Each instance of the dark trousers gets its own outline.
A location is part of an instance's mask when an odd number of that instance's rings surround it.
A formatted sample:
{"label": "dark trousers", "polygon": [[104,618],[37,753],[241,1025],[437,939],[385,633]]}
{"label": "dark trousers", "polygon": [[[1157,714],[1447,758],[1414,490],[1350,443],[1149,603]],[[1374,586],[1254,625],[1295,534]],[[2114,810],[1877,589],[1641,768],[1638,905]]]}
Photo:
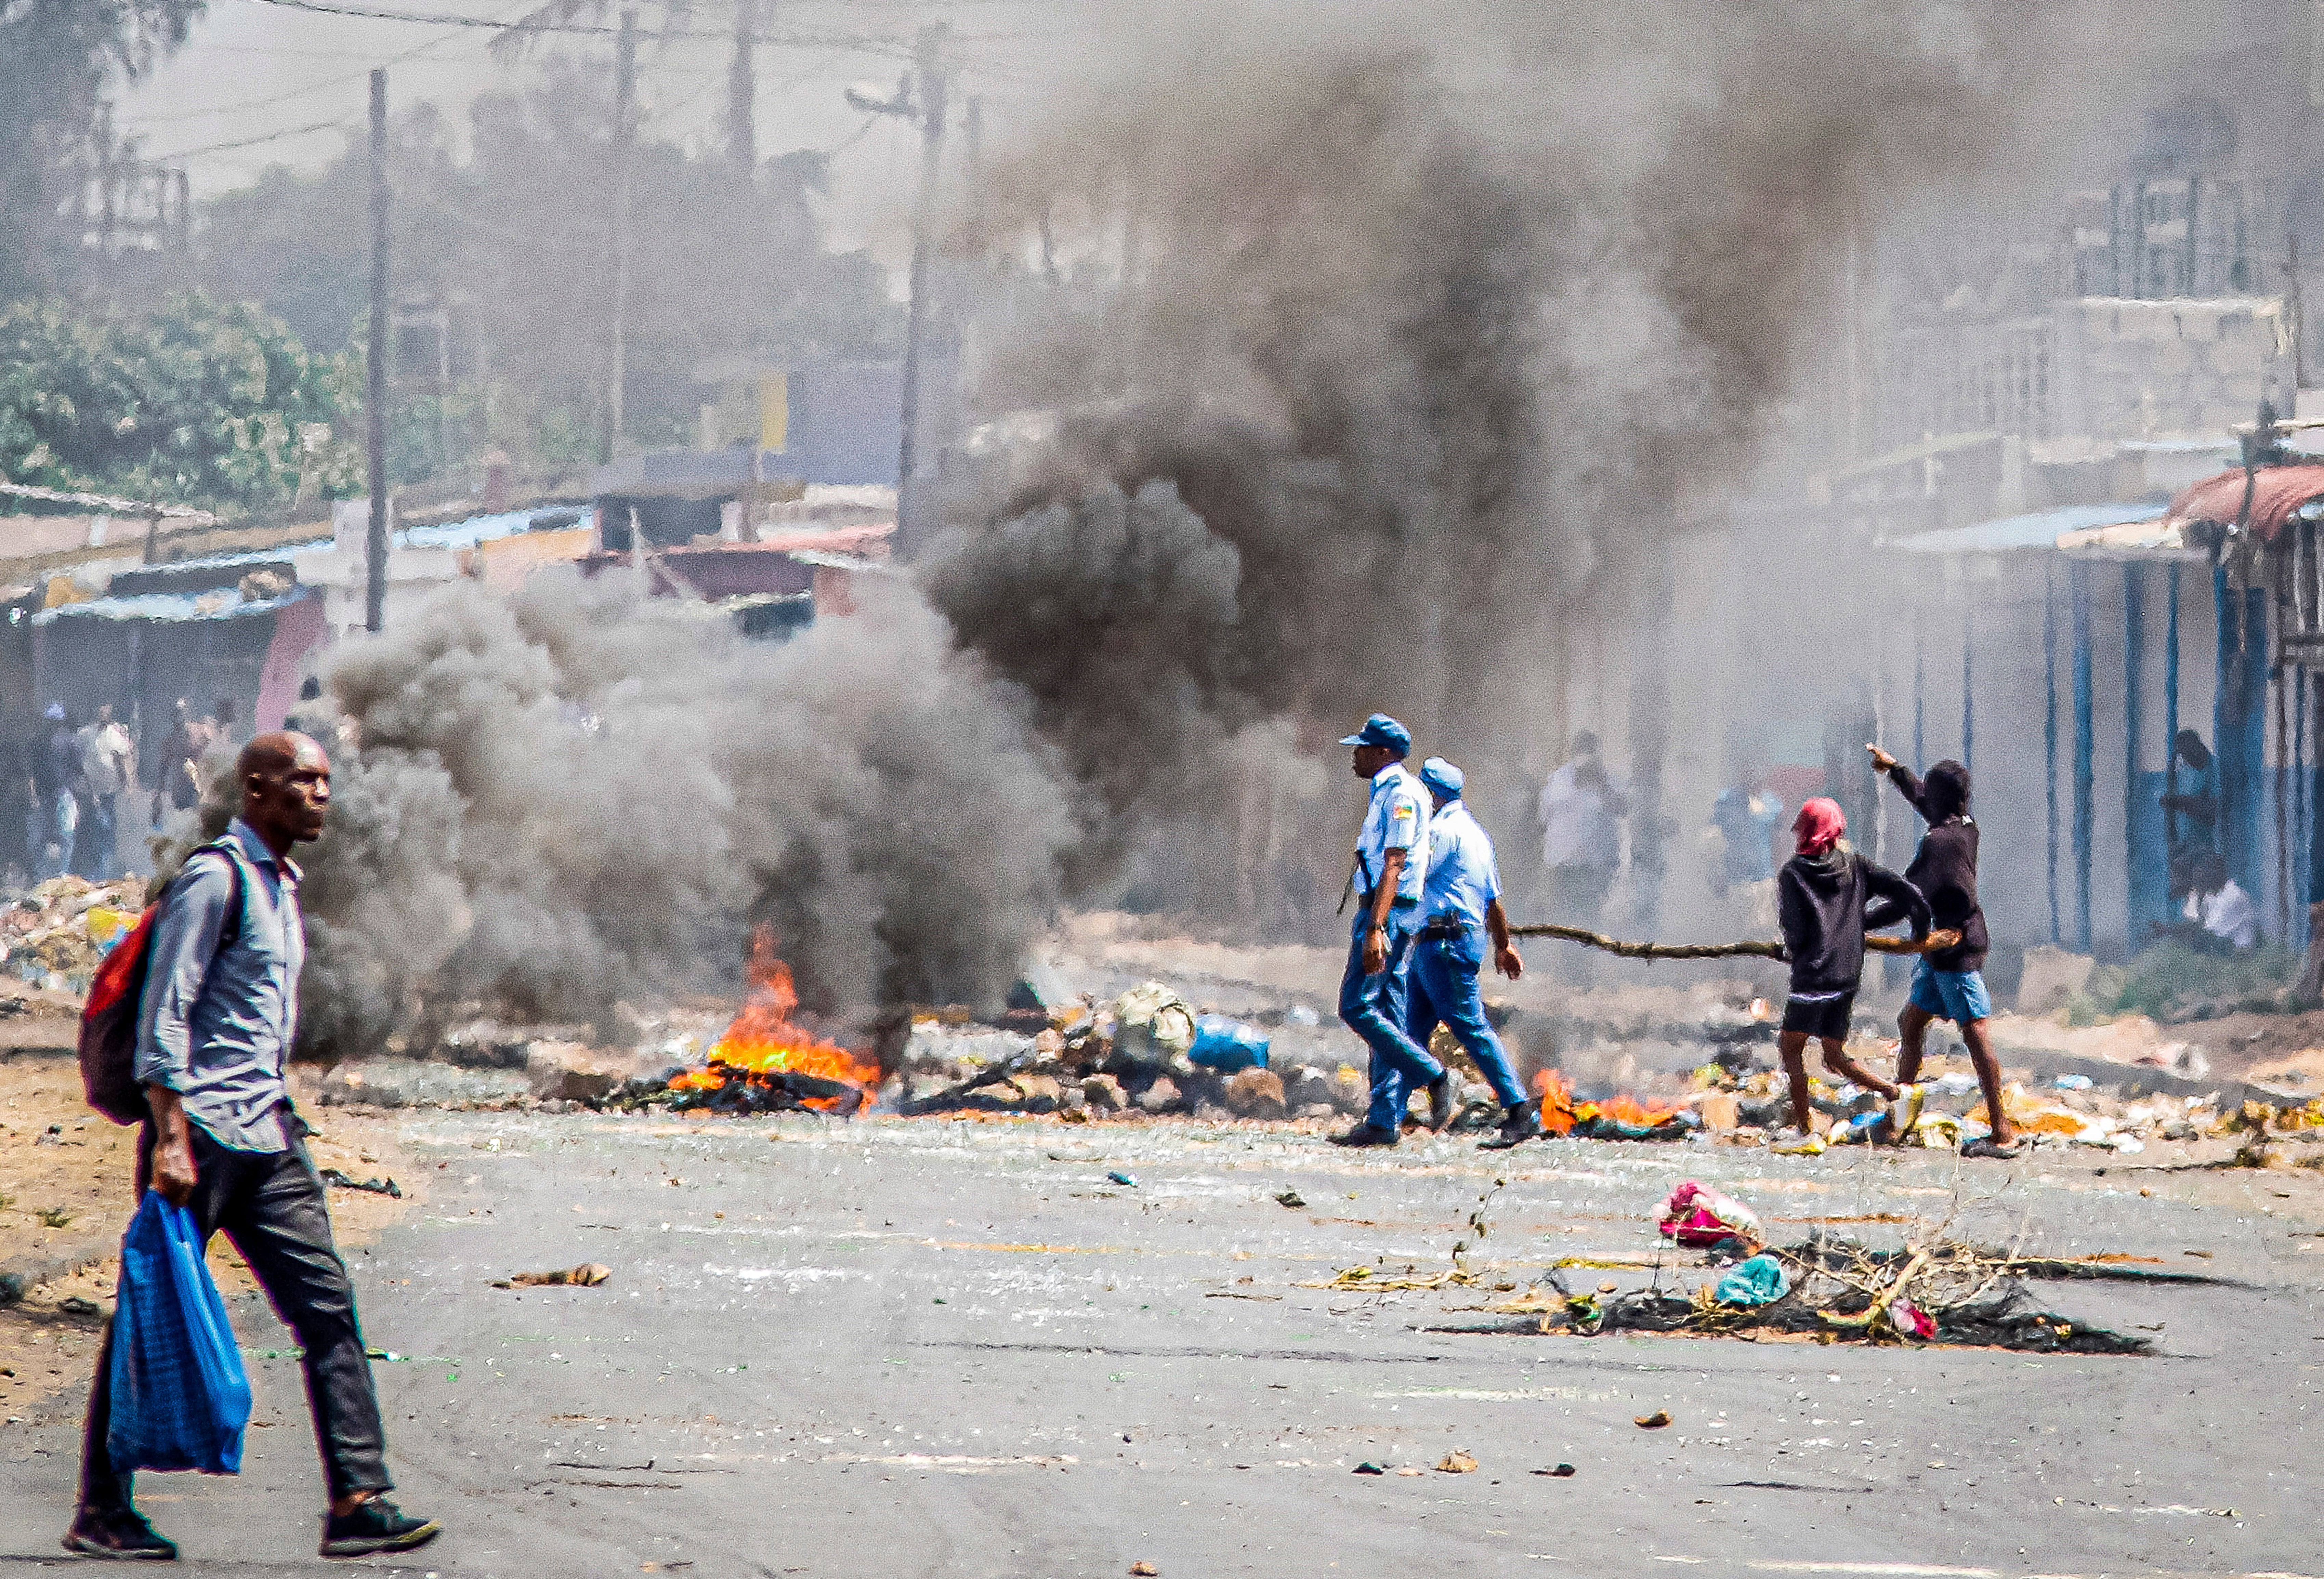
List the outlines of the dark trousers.
{"label": "dark trousers", "polygon": [[93,882],[103,882],[116,874],[117,795],[91,793],[85,796],[76,846],[74,871]]}
{"label": "dark trousers", "polygon": [[1416,941],[1411,962],[1407,997],[1406,1030],[1412,1041],[1425,1048],[1438,1023],[1447,1026],[1475,1063],[1503,1106],[1516,1106],[1526,1098],[1500,1040],[1486,1017],[1480,983],[1483,963],[1482,942],[1473,927],[1456,936],[1424,936]]}
{"label": "dark trousers", "polygon": [[[198,1181],[189,1204],[204,1242],[222,1230],[243,1256],[279,1316],[296,1333],[305,1350],[302,1368],[330,1497],[392,1488],[383,1460],[383,1429],[348,1276],[333,1242],[323,1185],[303,1144],[295,1135],[288,1150],[277,1153],[242,1152],[221,1147],[197,1125],[192,1131]],[[110,1511],[130,1506],[130,1476],[115,1473],[109,1458],[111,1325],[98,1356],[85,1434],[80,1501],[84,1509]],[[137,1177],[141,1197],[150,1178],[154,1132],[150,1123],[141,1131]]]}

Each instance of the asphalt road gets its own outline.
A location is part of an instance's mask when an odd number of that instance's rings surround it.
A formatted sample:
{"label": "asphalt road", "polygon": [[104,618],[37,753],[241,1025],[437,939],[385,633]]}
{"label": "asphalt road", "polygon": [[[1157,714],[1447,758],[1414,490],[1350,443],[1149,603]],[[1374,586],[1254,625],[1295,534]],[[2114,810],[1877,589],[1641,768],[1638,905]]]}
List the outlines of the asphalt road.
{"label": "asphalt road", "polygon": [[[2120,1161],[2051,1154],[2016,1166],[1863,1151],[1788,1161],[1742,1150],[1554,1142],[1497,1159],[1449,1139],[1351,1158],[1287,1130],[920,1120],[715,1122],[441,1113],[414,1116],[406,1140],[432,1172],[430,1198],[356,1260],[369,1338],[400,1356],[378,1365],[401,1501],[450,1527],[411,1574],[1122,1575],[1143,1561],[1167,1576],[1446,1574],[2324,1574],[2316,1517],[2324,1459],[2316,1428],[2324,1184],[2314,1173],[2126,1173]],[[1442,1268],[1464,1218],[1498,1176],[1483,1251],[1520,1280],[1554,1255],[1651,1252],[1653,1208],[1682,1177],[1727,1187],[1775,1219],[1910,1215],[1988,1242],[2155,1256],[2247,1286],[2162,1289],[2051,1284],[2048,1304],[2080,1320],[2160,1329],[2154,1357],[2105,1358],[1690,1339],[1445,1334],[1425,1328],[1488,1322],[1476,1290],[1360,1296],[1304,1287],[1360,1260]],[[143,1505],[201,1574],[311,1573],[319,1487],[294,1362],[254,1357],[259,1422],[240,1478],[146,1477]],[[8,1427],[0,1463],[0,1564],[58,1563],[77,1445],[69,1422]],[[510,1272],[593,1260],[613,1269],[597,1289],[493,1289]],[[248,1346],[279,1352],[289,1339],[254,1299],[235,1313]],[[1481,1467],[1456,1475],[1430,1468],[1456,1447]],[[1868,1222],[1851,1231],[1893,1241],[1905,1226]],[[1674,1424],[1642,1431],[1632,1418],[1660,1408]]]}

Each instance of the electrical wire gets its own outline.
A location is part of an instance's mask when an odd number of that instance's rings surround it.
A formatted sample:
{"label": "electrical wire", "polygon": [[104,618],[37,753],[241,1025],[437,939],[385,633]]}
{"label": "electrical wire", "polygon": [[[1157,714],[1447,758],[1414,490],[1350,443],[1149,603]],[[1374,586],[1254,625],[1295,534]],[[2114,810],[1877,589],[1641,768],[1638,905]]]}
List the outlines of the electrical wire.
{"label": "electrical wire", "polygon": [[163,163],[271,143],[333,129],[350,129],[351,122],[345,116],[263,134],[148,157],[147,163]]}
{"label": "electrical wire", "polygon": [[[618,37],[620,26],[604,23],[509,22],[456,14],[409,12],[331,0],[254,0],[259,3],[321,14],[452,27],[486,29],[502,32]],[[909,58],[912,47],[905,41],[867,35],[791,34],[755,33],[752,42],[773,46],[838,49]],[[732,32],[673,29],[645,32],[644,36],[658,39],[732,39]]]}
{"label": "electrical wire", "polygon": [[375,60],[362,69],[328,78],[272,96],[168,115],[125,118],[123,125],[138,127],[180,124],[186,121],[224,115],[272,106],[367,77],[372,68],[401,64],[461,35],[458,29],[440,34],[384,60]]}

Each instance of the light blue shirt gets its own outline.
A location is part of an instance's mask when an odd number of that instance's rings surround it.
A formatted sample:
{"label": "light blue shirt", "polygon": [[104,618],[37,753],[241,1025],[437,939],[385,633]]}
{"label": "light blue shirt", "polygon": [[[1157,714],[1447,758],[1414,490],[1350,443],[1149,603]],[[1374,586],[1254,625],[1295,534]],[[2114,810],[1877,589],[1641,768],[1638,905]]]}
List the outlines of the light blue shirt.
{"label": "light blue shirt", "polygon": [[1378,884],[1388,850],[1399,849],[1407,852],[1395,897],[1397,905],[1416,905],[1424,893],[1428,859],[1429,791],[1399,762],[1391,762],[1372,778],[1369,808],[1357,846],[1357,885],[1360,895],[1371,893]]}
{"label": "light blue shirt", "polygon": [[1452,917],[1475,927],[1483,927],[1488,907],[1503,893],[1491,839],[1458,799],[1435,811],[1429,822],[1429,845],[1423,916],[1426,921]]}
{"label": "light blue shirt", "polygon": [[[171,884],[153,933],[140,1017],[134,1074],[141,1085],[159,1085],[180,1094],[189,1120],[229,1150],[266,1153],[287,1150],[285,1062],[296,1033],[298,981],[304,950],[297,866],[276,857],[256,833],[237,817],[227,830],[240,857],[208,848],[190,856],[184,874]],[[234,863],[242,866],[243,910],[235,936],[219,947],[236,884]]]}

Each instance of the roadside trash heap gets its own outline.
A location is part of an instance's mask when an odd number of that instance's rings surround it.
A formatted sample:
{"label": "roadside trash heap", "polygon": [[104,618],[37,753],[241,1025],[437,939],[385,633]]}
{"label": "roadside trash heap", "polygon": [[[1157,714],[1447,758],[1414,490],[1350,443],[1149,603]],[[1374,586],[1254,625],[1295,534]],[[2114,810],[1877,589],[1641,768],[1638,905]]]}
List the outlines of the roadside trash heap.
{"label": "roadside trash heap", "polygon": [[135,924],[146,903],[144,880],[131,877],[102,884],[69,874],[43,881],[0,912],[0,961],[26,983],[52,991],[83,994],[103,956]]}
{"label": "roadside trash heap", "polygon": [[[2036,1085],[2014,1080],[2004,1086],[2004,1106],[2021,1138],[2035,1145],[2081,1145],[2135,1155],[2154,1140],[2184,1140],[2221,1131],[2222,1119],[2213,1096],[2153,1094],[2129,1100],[2096,1087],[2089,1076],[2065,1073]],[[1737,1070],[1713,1063],[1696,1070],[1689,1108],[1719,1140],[1738,1144],[1758,1144],[1768,1131],[1788,1122],[1784,1076],[1773,1069]],[[1904,1144],[1948,1150],[1989,1132],[1989,1122],[1977,1080],[1965,1071],[1952,1069],[1924,1081],[1925,1109]],[[1881,1137],[1886,1104],[1877,1094],[1846,1083],[1837,1085],[1810,1075],[1811,1105],[1831,1122],[1828,1139],[1834,1144],[1863,1143]]]}
{"label": "roadside trash heap", "polygon": [[916,1016],[896,1074],[882,1091],[882,1103],[905,1115],[948,1112],[1054,1115],[1070,1122],[1144,1115],[1187,1114],[1208,1119],[1323,1119],[1360,1111],[1368,1093],[1361,1075],[1351,1066],[1323,1067],[1277,1059],[1266,1028],[1201,1012],[1162,983],[1147,982],[1102,1004],[1084,998],[1047,1010],[1028,1003],[1015,1011],[1015,1028],[977,1025],[939,1015]]}
{"label": "roadside trash heap", "polygon": [[2098,1328],[2040,1307],[2025,1290],[2029,1281],[2056,1279],[2200,1283],[2212,1279],[2107,1257],[2068,1259],[2026,1256],[1936,1236],[1883,1250],[1818,1231],[1796,1244],[1770,1246],[1757,1212],[1735,1198],[1689,1179],[1675,1188],[1658,1214],[1657,1233],[1678,1248],[1701,1250],[1711,1278],[1692,1288],[1666,1286],[1658,1269],[1653,1286],[1618,1293],[1610,1281],[1580,1293],[1567,1285],[1562,1265],[1492,1311],[1534,1318],[1538,1332],[1589,1335],[1609,1332],[1674,1333],[1708,1336],[1807,1335],[1822,1342],[1990,1346],[2029,1351],[2122,1354],[2148,1353],[2151,1340]]}

